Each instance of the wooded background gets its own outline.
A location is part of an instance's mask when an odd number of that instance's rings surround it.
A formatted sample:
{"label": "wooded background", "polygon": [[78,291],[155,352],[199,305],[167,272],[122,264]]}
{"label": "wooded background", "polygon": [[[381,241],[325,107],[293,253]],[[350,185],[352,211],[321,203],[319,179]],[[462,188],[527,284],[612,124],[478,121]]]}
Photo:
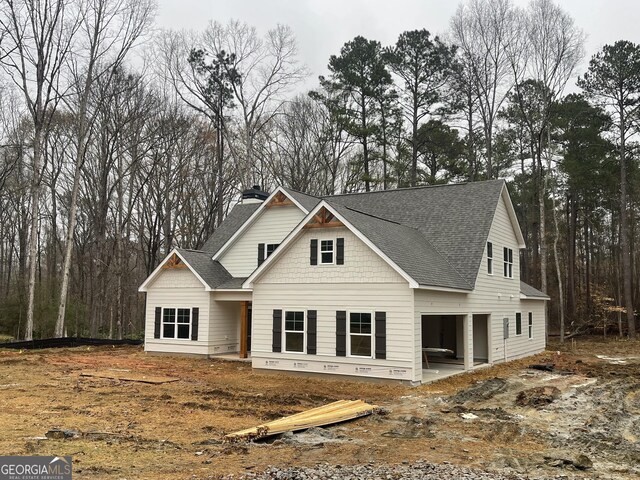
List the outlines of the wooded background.
{"label": "wooded background", "polygon": [[444,38],[424,30],[400,32],[394,46],[357,36],[328,59],[328,72],[309,93],[300,87],[309,74],[296,49],[295,32],[283,24],[261,32],[241,21],[211,22],[205,32],[159,31],[153,25],[156,7],[152,0],[3,0],[0,11],[0,333],[26,339],[51,336],[136,337],[143,333],[144,296],[136,288],[174,246],[199,249],[238,200],[241,191],[257,184],[269,191],[280,185],[316,195],[506,178],[527,244],[521,255],[521,279],[549,293],[551,332],[601,332],[607,327],[615,334],[635,336],[634,299],[640,299],[638,275],[638,140],[640,93],[640,46],[623,40],[607,45],[590,59],[584,57],[584,33],[561,7],[549,0],[532,0],[526,8],[515,7],[510,0],[468,0],[460,5]]}

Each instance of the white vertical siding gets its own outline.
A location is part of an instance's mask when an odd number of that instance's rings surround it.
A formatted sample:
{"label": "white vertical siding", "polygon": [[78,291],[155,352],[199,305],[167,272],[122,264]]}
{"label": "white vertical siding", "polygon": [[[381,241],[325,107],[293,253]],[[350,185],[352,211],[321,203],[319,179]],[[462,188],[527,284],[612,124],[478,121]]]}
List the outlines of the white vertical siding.
{"label": "white vertical siding", "polygon": [[241,235],[219,259],[221,263],[233,277],[247,277],[257,268],[258,244],[263,243],[267,244],[280,243],[304,217],[304,213],[295,205],[265,208],[260,215]]}
{"label": "white vertical siding", "polygon": [[[204,287],[191,271],[187,269],[174,269],[170,270],[162,270],[148,289],[146,303],[145,340],[145,351],[156,352],[166,352],[208,355],[209,326],[208,322],[209,314],[209,292],[205,291]],[[154,335],[155,307],[163,307],[188,308],[199,307],[198,341],[187,339],[155,339]]]}
{"label": "white vertical siding", "polygon": [[[406,281],[346,228],[306,230],[254,284],[253,301],[252,362],[255,368],[291,370],[402,379],[413,381],[417,376],[413,368],[413,294]],[[336,310],[356,312],[386,311],[386,360],[349,357],[336,357]],[[317,310],[317,355],[272,352],[273,309]],[[309,256],[310,238],[327,239],[345,238],[345,265],[310,265]]]}

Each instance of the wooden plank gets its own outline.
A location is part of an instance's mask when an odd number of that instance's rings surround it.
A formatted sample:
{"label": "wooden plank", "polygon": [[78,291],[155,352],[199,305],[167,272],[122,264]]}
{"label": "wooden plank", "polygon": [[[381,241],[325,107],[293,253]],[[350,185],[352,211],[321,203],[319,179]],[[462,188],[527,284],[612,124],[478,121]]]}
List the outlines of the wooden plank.
{"label": "wooden plank", "polygon": [[247,350],[248,350],[247,340],[248,332],[248,301],[241,301],[241,312],[240,323],[241,321],[240,330],[240,351],[239,358],[247,358],[248,354]]}
{"label": "wooden plank", "polygon": [[179,380],[180,378],[149,375],[140,374],[128,372],[112,371],[82,371],[80,374],[81,377],[91,377],[117,380],[124,381],[129,381],[152,384],[160,384],[174,382]]}
{"label": "wooden plank", "polygon": [[353,419],[373,413],[379,407],[368,404],[361,400],[341,400],[339,401],[276,420],[247,429],[242,430],[229,434],[224,437],[225,441],[230,442],[236,442],[262,438],[290,431],[296,431],[318,426],[328,425]]}

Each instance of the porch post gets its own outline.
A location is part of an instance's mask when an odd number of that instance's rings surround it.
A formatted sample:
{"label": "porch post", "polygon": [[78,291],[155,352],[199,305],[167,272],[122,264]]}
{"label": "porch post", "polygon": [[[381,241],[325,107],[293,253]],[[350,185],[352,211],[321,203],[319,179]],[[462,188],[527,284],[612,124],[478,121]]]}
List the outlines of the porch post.
{"label": "porch post", "polygon": [[248,326],[248,301],[241,301],[240,327],[240,358],[247,358],[247,348]]}
{"label": "porch post", "polygon": [[463,317],[463,331],[464,353],[464,370],[470,370],[473,366],[473,313],[469,313]]}

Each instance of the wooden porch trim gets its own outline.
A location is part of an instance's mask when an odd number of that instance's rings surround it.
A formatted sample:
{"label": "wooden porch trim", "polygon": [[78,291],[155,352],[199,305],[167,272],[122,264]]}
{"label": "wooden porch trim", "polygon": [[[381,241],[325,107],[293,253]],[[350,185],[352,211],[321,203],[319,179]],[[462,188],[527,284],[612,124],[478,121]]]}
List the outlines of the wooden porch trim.
{"label": "wooden porch trim", "polygon": [[239,358],[248,358],[248,347],[247,343],[248,329],[248,313],[249,301],[241,301],[240,334],[240,351]]}

